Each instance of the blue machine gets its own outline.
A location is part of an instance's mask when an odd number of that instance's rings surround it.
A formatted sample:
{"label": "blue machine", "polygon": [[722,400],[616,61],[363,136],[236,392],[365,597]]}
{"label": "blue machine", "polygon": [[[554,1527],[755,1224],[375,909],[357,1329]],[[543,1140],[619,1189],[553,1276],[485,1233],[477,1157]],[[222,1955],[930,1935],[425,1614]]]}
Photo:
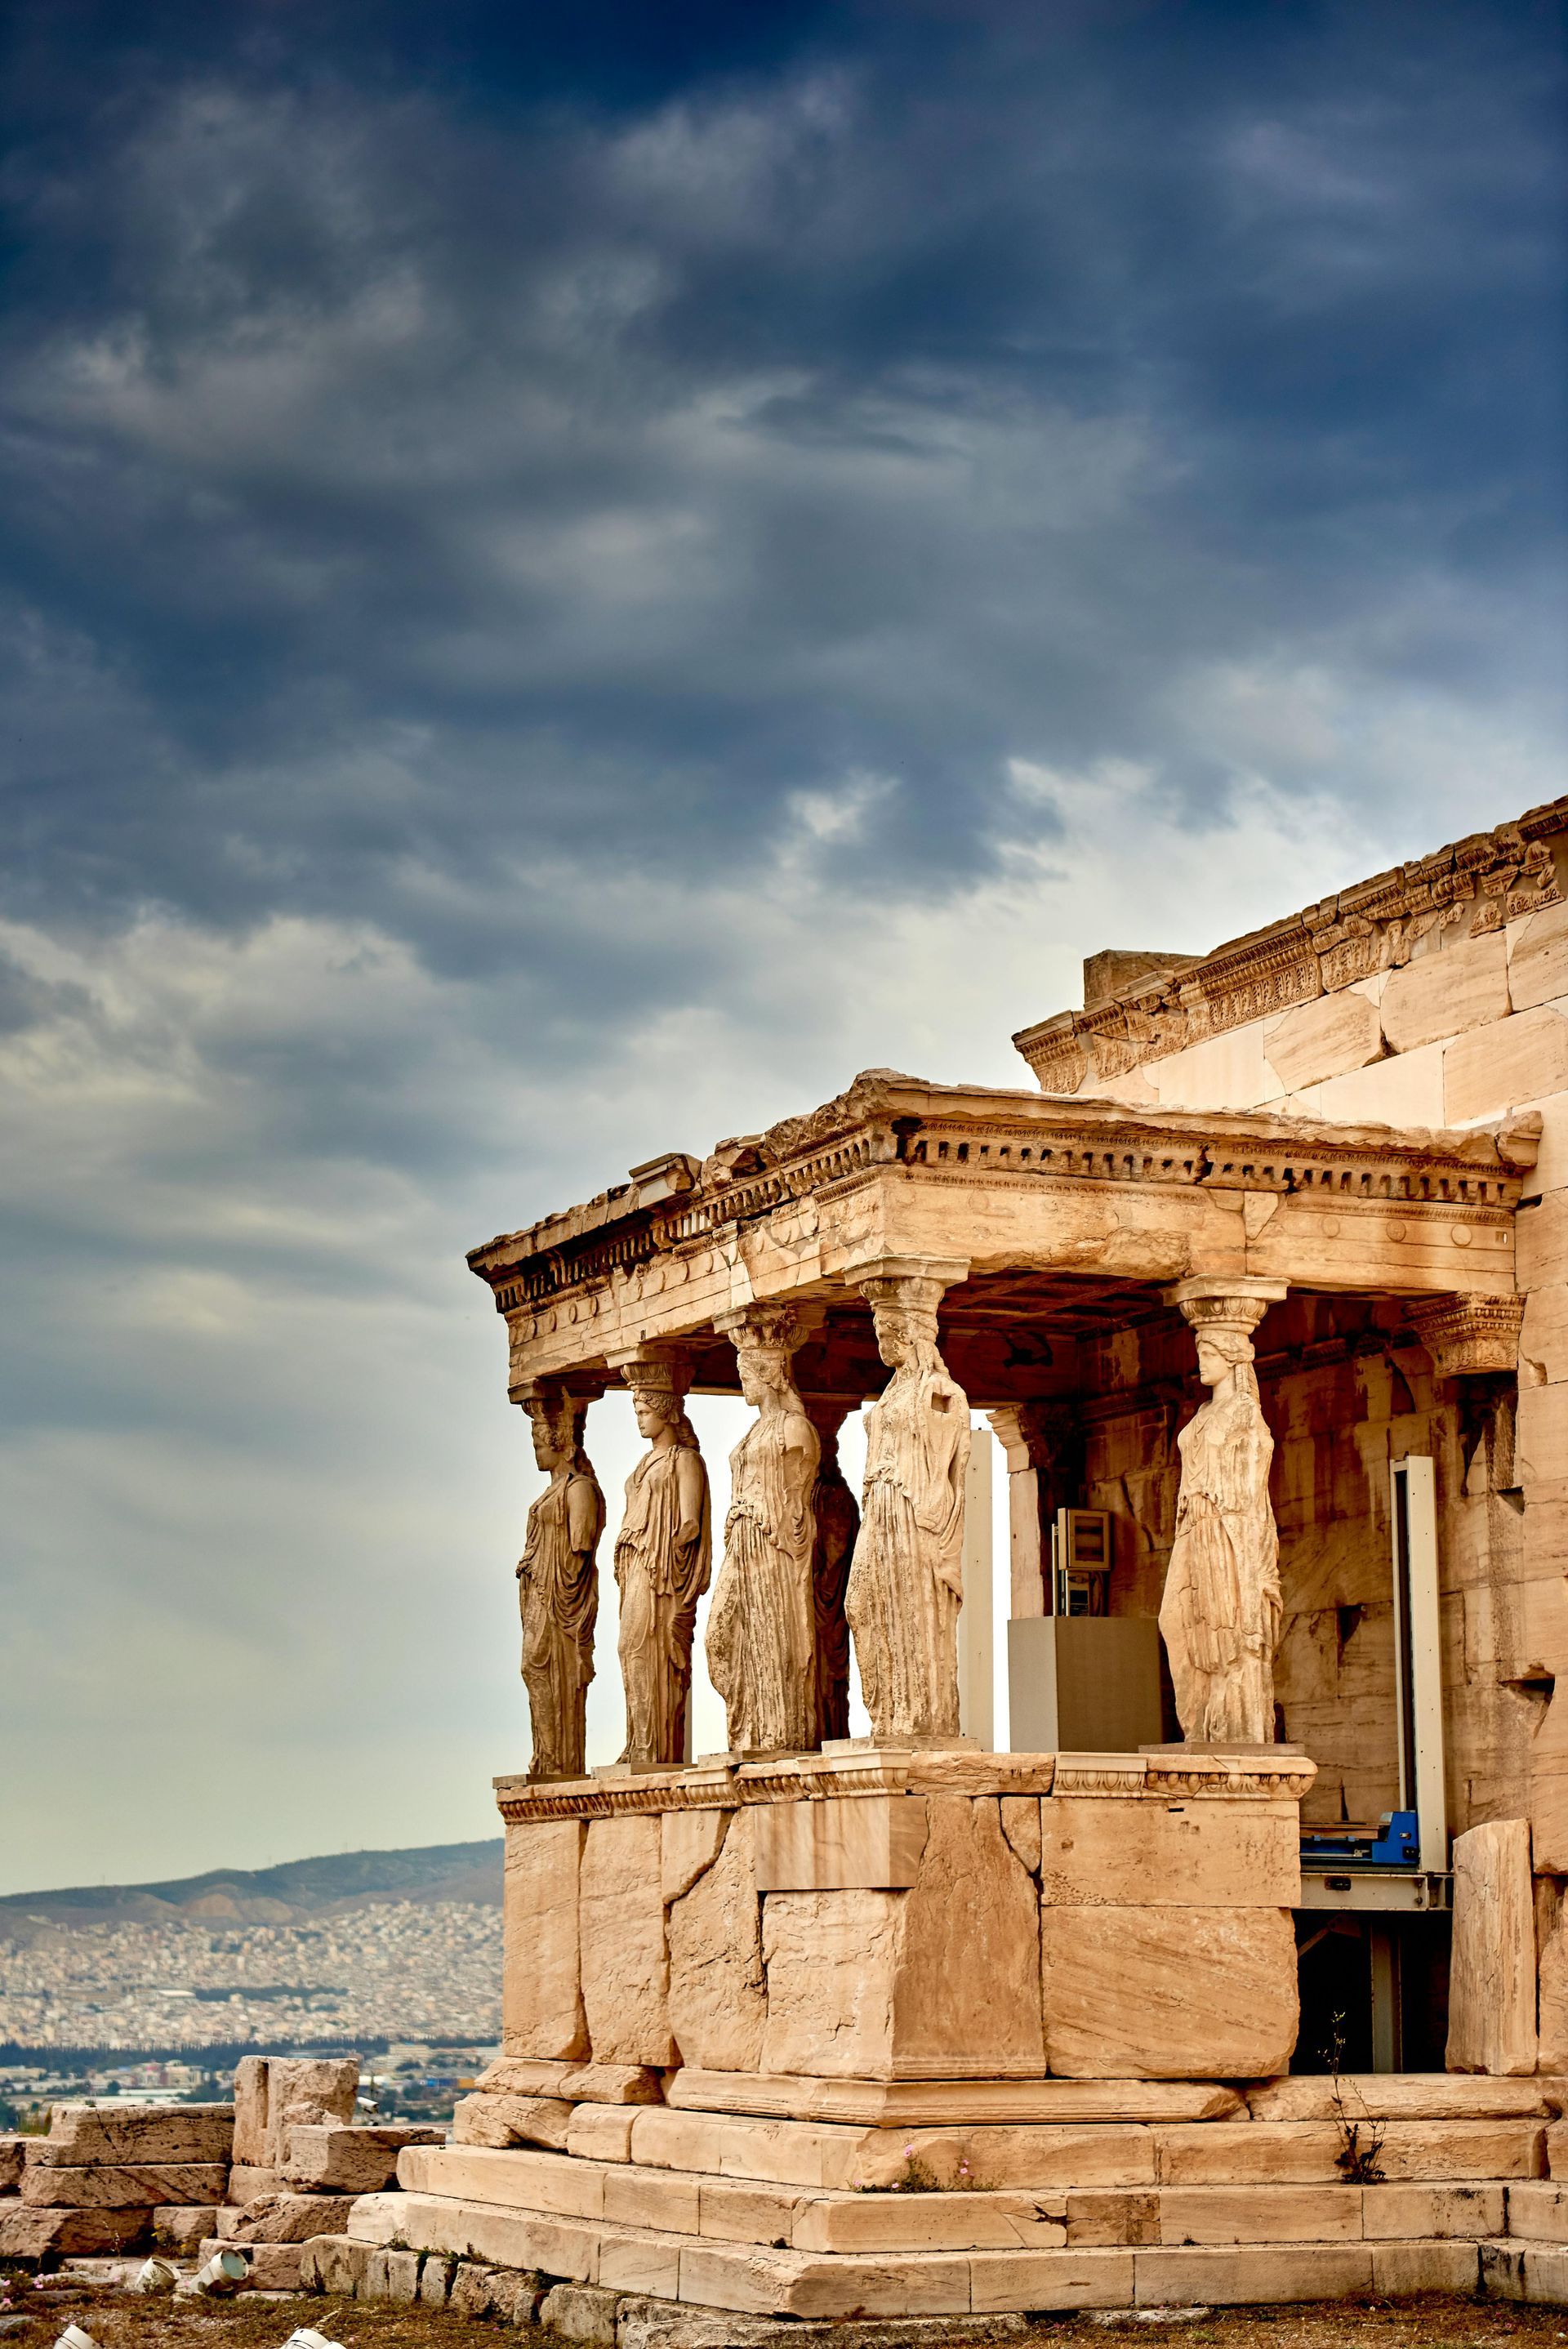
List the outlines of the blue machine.
{"label": "blue machine", "polygon": [[1377,1829],[1304,1830],[1302,1837],[1302,1861],[1314,1867],[1355,1868],[1418,1867],[1420,1855],[1418,1814],[1412,1810],[1398,1810],[1381,1816]]}

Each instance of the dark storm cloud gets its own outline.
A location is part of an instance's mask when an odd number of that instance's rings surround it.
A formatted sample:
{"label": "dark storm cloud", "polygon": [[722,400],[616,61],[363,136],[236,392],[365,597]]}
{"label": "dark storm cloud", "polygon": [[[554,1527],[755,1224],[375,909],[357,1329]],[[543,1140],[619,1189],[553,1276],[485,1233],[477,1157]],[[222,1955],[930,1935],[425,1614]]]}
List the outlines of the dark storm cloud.
{"label": "dark storm cloud", "polygon": [[[697,1148],[825,1097],[864,1064],[1015,1081],[1008,1030],[1068,999],[1077,957],[1109,942],[1196,948],[1562,788],[1562,44],[1545,6],[895,0],[799,7],[244,0],[228,7],[24,0],[5,17],[0,352],[0,1491],[9,1672],[0,1774],[17,1779],[47,1737],[53,1800],[6,1817],[0,1885],[169,1876],[322,1847],[487,1833],[489,1773],[518,1758],[511,1578],[530,1454],[501,1397],[500,1332],[461,1252],[672,1147]],[[591,1435],[607,1490],[627,1471],[631,1427],[606,1400]],[[615,1750],[613,1592],[605,1580],[595,1734]],[[733,1426],[702,1434],[719,1484]]]}
{"label": "dark storm cloud", "polygon": [[[397,11],[326,11],[319,46],[285,10],[232,11],[226,42],[174,12],[118,48],[104,17],[24,14],[23,136],[8,174],[17,262],[5,452],[15,609],[85,687],[16,777],[28,903],[115,914],[148,899],[228,921],[281,908],[365,912],[449,968],[557,958],[488,876],[511,860],[662,861],[724,869],[767,858],[791,796],[864,770],[897,782],[843,874],[928,889],[984,864],[1010,819],[1003,761],[1158,757],[1202,801],[1225,770],[1171,722],[1170,689],[1208,660],[1247,661],[1292,637],[1366,672],[1469,682],[1478,698],[1540,696],[1558,324],[1552,19],[1544,11],[1367,9],[779,12],[770,41],[657,44],[643,11],[599,17],[581,40],[532,51],[493,14],[453,16],[439,38]],[[67,137],[58,91],[88,25],[103,60]],[[419,885],[433,872],[461,884],[444,914]]]}

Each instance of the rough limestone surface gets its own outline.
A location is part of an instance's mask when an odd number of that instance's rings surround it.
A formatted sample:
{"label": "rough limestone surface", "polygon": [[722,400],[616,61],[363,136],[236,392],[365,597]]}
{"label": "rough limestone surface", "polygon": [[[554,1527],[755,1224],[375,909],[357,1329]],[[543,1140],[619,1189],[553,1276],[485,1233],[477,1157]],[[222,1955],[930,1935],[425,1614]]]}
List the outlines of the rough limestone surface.
{"label": "rough limestone surface", "polygon": [[730,1824],[713,1863],[669,1909],[667,1921],[669,2023],[683,2063],[720,2070],[756,2070],[759,2064],[768,2011],[761,1938],[761,1909],[753,1861],[755,1810],[727,1813]]}
{"label": "rough limestone surface", "polygon": [[62,2104],[53,2107],[48,2136],[33,2143],[33,2162],[71,2167],[105,2163],[206,2163],[228,2165],[232,2158],[235,2111],[232,2105],[157,2106],[119,2103],[97,2106]]}
{"label": "rough limestone surface", "polygon": [[154,2240],[162,2248],[186,2253],[193,2251],[201,2240],[215,2234],[217,2211],[215,2206],[163,2206],[153,2209],[152,2217]]}
{"label": "rough limestone surface", "polygon": [[[299,2286],[305,2291],[319,2291],[341,2297],[351,2297],[362,2292],[372,2247],[342,2235],[323,2235],[299,2246]],[[275,2246],[273,2250],[287,2250],[287,2246]]]}
{"label": "rough limestone surface", "polygon": [[528,2095],[540,2095],[612,2105],[657,2103],[663,2100],[663,2077],[658,2068],[621,2064],[580,2064],[501,2056],[491,2064],[479,2077],[477,2087]]}
{"label": "rough limestone surface", "polygon": [[0,2136],[0,2192],[10,2192],[18,2189],[29,2146],[37,2141],[19,2136]]}
{"label": "rough limestone surface", "polygon": [[1033,1880],[1003,1833],[997,1797],[943,1795],[926,1797],[926,1835],[915,1883],[909,1891],[846,1890],[769,1894],[764,1901],[764,1942],[768,1976],[768,2017],[760,2070],[861,2078],[1028,2076],[1043,2073],[1037,1900]]}
{"label": "rough limestone surface", "polygon": [[283,2182],[279,2172],[272,2168],[237,2164],[230,2170],[227,2200],[233,2205],[242,2205],[282,2190]]}
{"label": "rough limestone surface", "polygon": [[1456,1837],[1453,1845],[1453,1928],[1447,2065],[1452,2071],[1509,2075],[1533,2074],[1537,2060],[1535,1992],[1535,1921],[1531,1874],[1531,1834],[1527,1820],[1493,1821]]}
{"label": "rough limestone surface", "polygon": [[219,2213],[219,2234],[238,2247],[259,2242],[304,2242],[315,2235],[342,2233],[346,2229],[354,2196],[282,2194],[263,2198],[241,2209],[226,2209]]}
{"label": "rough limestone surface", "polygon": [[720,1809],[696,1809],[664,1813],[661,1821],[661,1895],[666,1907],[682,1898],[717,1858],[731,1813]]}
{"label": "rough limestone surface", "polygon": [[1157,1804],[1101,1795],[1051,1795],[1039,1804],[1043,1840],[1040,1896],[1047,1904],[1139,1906],[1154,1894],[1170,1905],[1216,1907],[1293,1906],[1300,1898],[1298,1806],[1294,1802]]}
{"label": "rough limestone surface", "polygon": [[578,2349],[615,2349],[617,2295],[591,2286],[559,2284],[547,2294],[539,2310],[539,2323],[559,2337],[578,2345]]}
{"label": "rough limestone surface", "polygon": [[918,1875],[901,1914],[893,2001],[892,2068],[895,2075],[940,2077],[1030,2075],[1043,2072],[1037,1908],[1033,1880],[1003,1833],[996,1796],[930,1795],[926,1800],[927,1833]]}
{"label": "rough limestone surface", "polygon": [[355,2127],[307,2123],[290,2129],[281,2172],[287,2185],[294,2189],[357,2194],[381,2190],[395,2180],[397,2155],[405,2146],[444,2142],[445,2129],[427,2124]]}
{"label": "rough limestone surface", "polygon": [[591,2052],[580,1979],[579,1879],[585,1833],[583,1822],[570,1819],[509,1823],[506,1830],[503,1882],[504,1949],[502,1997],[504,2049],[508,2056],[583,2060]]}
{"label": "rough limestone surface", "polygon": [[18,2200],[0,2207],[0,2257],[22,2260],[107,2256],[135,2248],[150,2233],[151,2213],[146,2206],[129,2209],[62,2209],[28,2207]]}
{"label": "rough limestone surface", "polygon": [[[459,2100],[454,2111],[453,2137],[456,2143],[494,2147],[530,2144],[563,2150],[574,2106],[570,2102],[555,2097],[521,2095],[481,2090]],[[440,2132],[414,2142],[439,2143]]]}
{"label": "rough limestone surface", "polygon": [[264,2168],[270,2166],[267,2113],[268,2059],[261,2056],[241,2057],[235,2070],[232,2161],[240,2168]]}
{"label": "rough limestone surface", "polygon": [[22,2177],[21,2199],[31,2207],[126,2209],[140,2204],[150,2209],[160,2205],[204,2202],[215,2205],[222,2200],[228,2172],[222,2164],[108,2164],[71,2168],[29,2162]]}
{"label": "rough limestone surface", "polygon": [[1291,1915],[1284,1909],[1161,1907],[1044,1907],[1040,1910],[1046,2048],[1050,2071],[1068,2077],[1259,2078],[1284,2072],[1294,2048],[1299,2014],[1295,1935]]}
{"label": "rough limestone surface", "polygon": [[763,1904],[763,1941],[768,1977],[768,2015],[760,2069],[766,2073],[886,2077],[891,2068],[892,1995],[899,1913],[907,1894],[889,1891],[845,1890],[769,1894]]}
{"label": "rough limestone surface", "polygon": [[291,2058],[243,2057],[236,2067],[232,2160],[236,2166],[281,2171],[291,2128],[302,2125],[353,2121],[360,2074],[357,2058]]}
{"label": "rough limestone surface", "polygon": [[1000,1798],[1001,1820],[1005,1835],[1022,1865],[1030,1875],[1037,1878],[1041,1868],[1042,1842],[1040,1797],[1034,1795],[1006,1795]]}
{"label": "rough limestone surface", "polygon": [[589,1822],[582,1864],[579,1901],[582,1992],[593,2058],[599,2062],[665,2066],[676,2061],[668,2016],[665,1912],[661,1893],[661,1823],[657,1814],[598,1817]]}

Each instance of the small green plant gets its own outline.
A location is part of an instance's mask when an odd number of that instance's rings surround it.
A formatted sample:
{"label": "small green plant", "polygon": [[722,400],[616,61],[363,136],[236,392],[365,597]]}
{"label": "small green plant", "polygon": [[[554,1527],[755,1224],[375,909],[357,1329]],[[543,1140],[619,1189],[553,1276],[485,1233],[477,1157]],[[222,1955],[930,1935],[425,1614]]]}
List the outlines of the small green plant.
{"label": "small green plant", "polygon": [[967,2158],[959,2160],[952,2176],[945,2179],[938,2176],[916,2146],[907,2144],[903,2150],[903,2173],[893,2180],[871,2184],[860,2179],[854,2180],[856,2190],[903,2193],[932,2193],[988,2190],[988,2182],[976,2178]]}

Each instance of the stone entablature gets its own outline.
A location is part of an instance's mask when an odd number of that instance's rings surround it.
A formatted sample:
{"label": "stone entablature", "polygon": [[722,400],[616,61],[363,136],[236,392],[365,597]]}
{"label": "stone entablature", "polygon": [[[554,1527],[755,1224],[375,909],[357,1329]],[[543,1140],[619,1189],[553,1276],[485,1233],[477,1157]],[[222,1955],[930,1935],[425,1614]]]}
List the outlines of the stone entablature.
{"label": "stone entablature", "polygon": [[1283,921],[1222,947],[1184,969],[1124,991],[1084,1010],[1068,1010],[1017,1032],[1013,1040],[1045,1092],[1070,1095],[1217,1035],[1411,962],[1423,942],[1451,933],[1476,938],[1562,900],[1562,889],[1550,842],[1568,827],[1568,800],[1558,799],[1490,833],[1479,834],[1342,891]]}
{"label": "stone entablature", "polygon": [[699,1171],[689,1157],[662,1161],[658,1197],[642,1181],[471,1251],[469,1264],[491,1288],[511,1334],[511,1392],[524,1401],[539,1380],[604,1365],[630,1348],[678,1341],[756,1301],[829,1302],[893,1258],[963,1261],[976,1277],[1051,1269],[1162,1283],[1200,1272],[1283,1278],[1294,1286],[1371,1290],[1395,1295],[1512,1293],[1512,1216],[1530,1146],[1481,1133],[1406,1133],[1386,1126],[1341,1126],[1263,1112],[1147,1112],[1101,1101],[1059,1102],[1031,1093],[931,1085],[887,1071],[871,1071],[816,1112],[714,1153]]}

